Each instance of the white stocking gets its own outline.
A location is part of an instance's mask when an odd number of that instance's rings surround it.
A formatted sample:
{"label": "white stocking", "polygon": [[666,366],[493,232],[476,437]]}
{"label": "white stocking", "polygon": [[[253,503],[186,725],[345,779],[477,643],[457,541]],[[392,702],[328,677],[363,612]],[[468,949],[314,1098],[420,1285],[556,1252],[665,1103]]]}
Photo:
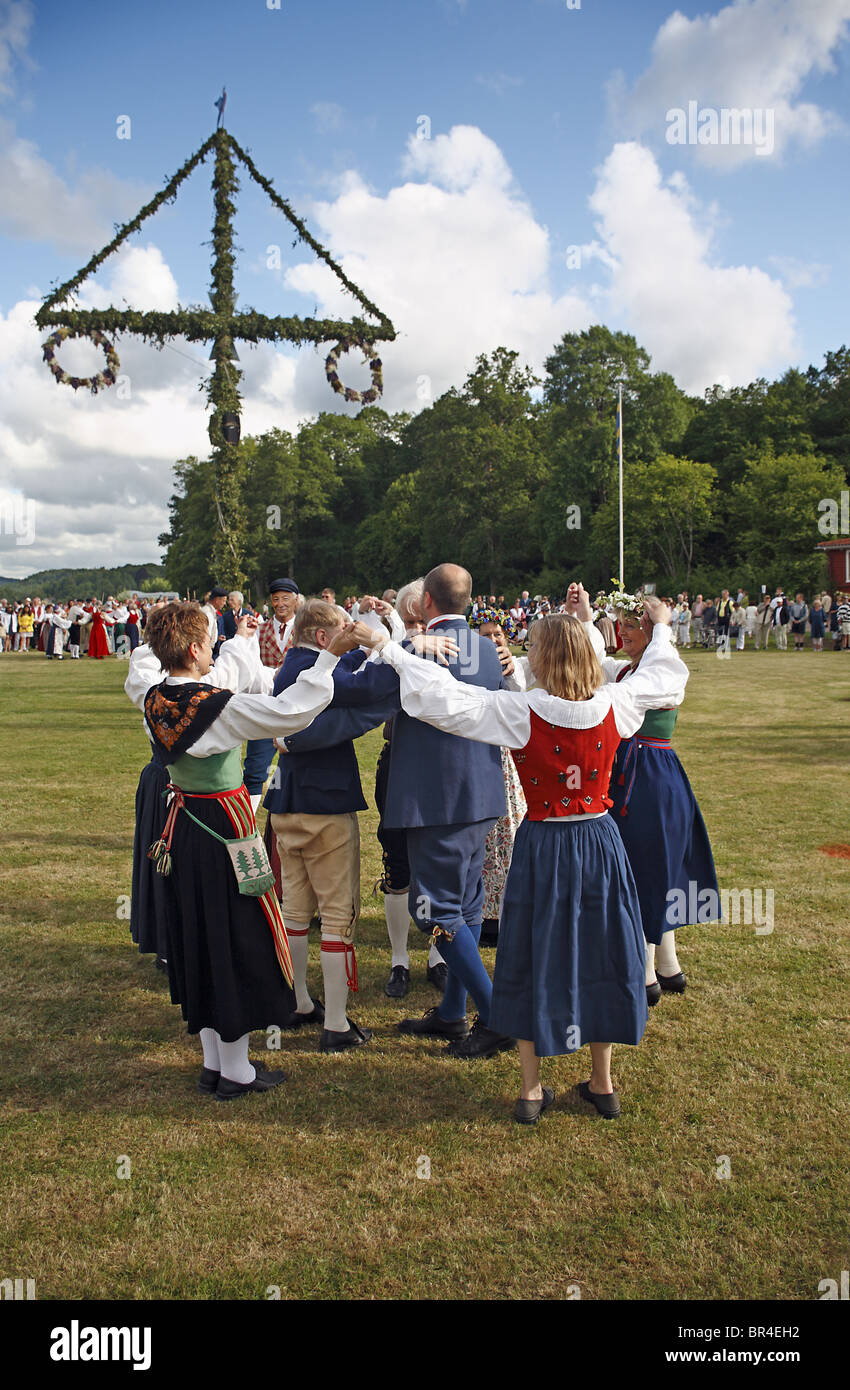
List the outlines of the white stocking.
{"label": "white stocking", "polygon": [[680,973],[681,967],[677,957],[675,942],[675,933],[672,929],[664,933],[657,948],[657,966],[659,973],[666,978],[670,978]]}
{"label": "white stocking", "polygon": [[248,1057],[250,1034],[246,1034],[236,1041],[231,1043],[224,1042],[217,1033],[216,1035],[219,1055],[221,1060],[221,1075],[225,1078],[238,1084],[244,1085],[254,1080],[256,1075],[255,1070]]}
{"label": "white stocking", "polygon": [[428,960],[428,967],[433,967],[439,964],[445,964],[444,959],[441,955],[436,946],[433,943],[430,948]]}
{"label": "white stocking", "polygon": [[[332,952],[322,949],[321,958],[325,1000],[325,1018],[324,1027],[328,1030],[336,1032],[347,1032],[349,1025],[347,1018],[348,986],[346,970],[346,954],[342,952]],[[322,944],[339,942],[341,937],[322,933]]]}
{"label": "white stocking", "polygon": [[293,965],[294,983],[293,987],[296,995],[296,1011],[303,1013],[310,1013],[314,1006],[307,987],[307,975],[309,944],[309,923],[286,921],[287,934]]}
{"label": "white stocking", "polygon": [[407,947],[410,918],[407,892],[399,894],[385,893],[384,901],[387,929],[392,951],[391,967],[402,966],[409,969],[409,955]]}
{"label": "white stocking", "polygon": [[218,1035],[212,1028],[201,1028],[200,1033],[200,1039],[203,1051],[203,1066],[209,1070],[217,1072],[221,1070],[218,1046]]}
{"label": "white stocking", "polygon": [[656,946],[650,943],[645,940],[645,983],[648,985],[656,983]]}

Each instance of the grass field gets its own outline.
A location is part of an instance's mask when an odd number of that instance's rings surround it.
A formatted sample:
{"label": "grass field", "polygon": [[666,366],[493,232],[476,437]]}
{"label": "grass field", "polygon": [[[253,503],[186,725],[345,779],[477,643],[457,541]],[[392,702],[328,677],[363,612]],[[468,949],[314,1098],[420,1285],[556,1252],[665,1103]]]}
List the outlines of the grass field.
{"label": "grass field", "polygon": [[[653,1009],[642,1046],[614,1050],[624,1116],[613,1124],[596,1117],[571,1089],[589,1074],[588,1051],[543,1063],[543,1078],[557,1089],[556,1108],[533,1130],[514,1125],[510,1113],[519,1088],[515,1054],[469,1065],[444,1059],[439,1045],[401,1037],[395,1022],[437,1001],[424,979],[427,943],[412,930],[414,988],[404,1002],[384,997],[389,957],[381,898],[370,896],[379,873],[374,810],[361,815],[364,909],[358,954],[361,989],[350,1011],[376,1032],[373,1044],[354,1055],[319,1057],[317,1032],[283,1043],[286,1086],[224,1107],[194,1092],[201,1053],[169,1001],[164,978],[131,945],[127,919],[135,786],[148,752],[140,718],[123,696],[123,662],[50,662],[37,655],[0,657],[0,901],[3,1065],[0,1277],[34,1278],[37,1298],[263,1299],[274,1286],[284,1298],[459,1298],[815,1299],[818,1283],[848,1267],[848,992],[850,860],[821,853],[823,844],[850,844],[850,655],[768,652],[717,660],[703,652],[688,655],[692,676],[676,742],[705,814],[722,887],[774,889],[775,930],[766,936],[743,924],[691,927],[678,935],[689,988]],[[364,786],[370,801],[379,734],[360,741]],[[320,993],[317,946],[311,960],[311,987]]]}

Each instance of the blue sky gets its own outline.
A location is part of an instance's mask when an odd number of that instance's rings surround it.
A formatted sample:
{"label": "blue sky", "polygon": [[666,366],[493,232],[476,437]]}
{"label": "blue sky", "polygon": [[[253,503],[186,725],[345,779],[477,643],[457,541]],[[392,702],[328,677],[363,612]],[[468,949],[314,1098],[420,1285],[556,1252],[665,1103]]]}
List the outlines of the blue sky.
{"label": "blue sky", "polygon": [[[165,520],[173,458],[205,448],[205,417],[197,388],[207,348],[178,343],[183,356],[119,342],[119,355],[133,382],[132,402],[74,394],[54,384],[42,362],[30,315],[52,282],[75,271],[213,130],[221,84],[229,90],[225,124],[400,329],[399,342],[384,352],[387,408],[412,410],[463,378],[479,352],[512,345],[537,369],[561,333],[601,321],[631,332],[688,391],[749,380],[815,362],[846,339],[849,0],[739,0],[731,5],[619,0],[464,0],[359,3],[247,0],[151,0],[108,7],[85,0],[0,0],[0,344],[6,371],[0,390],[0,487],[34,498],[40,514],[34,545],[0,533],[0,573],[25,574],[48,563],[107,563],[152,557]],[[144,227],[129,258],[103,269],[91,293],[97,303],[133,296],[139,307],[203,301],[208,278],[211,202],[207,164],[169,207]],[[237,219],[241,303],[274,312],[349,311],[245,180]],[[326,386],[320,357],[283,350],[248,353],[244,430],[289,427],[323,409],[343,408]],[[667,112],[691,102],[773,112],[772,152],[667,143]],[[284,267],[270,271],[265,252],[279,243]],[[117,117],[130,116],[131,139],[116,139]],[[567,268],[567,248],[582,247],[580,268]],[[352,384],[363,384],[357,362],[348,366]]]}

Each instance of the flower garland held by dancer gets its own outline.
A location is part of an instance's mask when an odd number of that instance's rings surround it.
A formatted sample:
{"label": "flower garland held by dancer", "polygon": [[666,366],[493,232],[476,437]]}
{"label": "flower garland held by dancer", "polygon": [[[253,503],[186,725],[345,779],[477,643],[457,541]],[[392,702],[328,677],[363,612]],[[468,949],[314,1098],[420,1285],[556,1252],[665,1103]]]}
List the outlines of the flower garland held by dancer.
{"label": "flower garland held by dancer", "polygon": [[489,1026],[518,1039],[523,1083],[514,1118],[532,1124],[554,1102],[553,1090],[540,1086],[539,1057],[567,1054],[589,1042],[592,1061],[590,1080],[579,1085],[579,1095],[609,1119],[621,1113],[610,1070],[612,1043],[638,1044],[648,1018],[640,911],[634,880],[615,819],[607,814],[610,772],[619,742],[637,732],[651,703],[669,702],[680,679],[681,661],[670,643],[670,610],[656,600],[647,600],[654,635],[639,669],[628,682],[604,684],[589,636],[590,605],[583,590],[582,622],[557,614],[541,619],[532,630],[528,663],[536,688],[526,691],[492,690],[456,681],[434,662],[420,660],[376,634],[374,644],[400,675],[402,707],[409,715],[457,736],[514,750],[529,812],[519,829],[505,889]]}
{"label": "flower garland held by dancer", "polygon": [[[150,851],[171,885],[173,934],[168,944],[168,970],[173,1000],[180,1004],[190,1034],[200,1034],[204,1061],[198,1089],[224,1100],[278,1086],[286,1077],[249,1062],[250,1031],[286,1021],[293,1007],[291,959],[279,903],[266,875],[251,804],[242,780],[241,745],[245,738],[282,737],[306,726],[332,699],[335,661],[356,642],[344,631],[291,688],[275,698],[264,694],[237,694],[202,684],[213,662],[207,619],[195,603],[171,603],[153,614],[146,627],[146,642],[169,677],[148,691],[143,705],[156,760],[168,769],[173,795],[164,831]],[[254,640],[250,645],[259,679],[259,647]]]}

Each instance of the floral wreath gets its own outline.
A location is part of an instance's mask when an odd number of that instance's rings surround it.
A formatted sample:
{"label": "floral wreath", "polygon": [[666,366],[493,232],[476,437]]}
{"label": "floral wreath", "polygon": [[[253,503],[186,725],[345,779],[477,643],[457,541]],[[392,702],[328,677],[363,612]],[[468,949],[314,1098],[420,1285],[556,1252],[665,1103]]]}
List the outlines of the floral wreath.
{"label": "floral wreath", "polygon": [[[65,327],[61,327],[46,339],[43,345],[43,359],[47,363],[57,382],[71,386],[75,391],[81,387],[90,387],[92,394],[96,394],[98,390],[115,384],[120,365],[118,356],[114,346],[103,333],[96,329],[85,331]],[[82,377],[72,376],[63,369],[55,359],[55,351],[67,338],[88,336],[94,345],[104,349],[106,360],[106,369],[91,377]]]}
{"label": "floral wreath", "polygon": [[[346,402],[360,402],[370,404],[376,401],[383,391],[382,361],[375,353],[374,347],[356,340],[351,342],[339,342],[326,357],[325,367],[327,380],[335,392],[343,395]],[[352,350],[357,347],[362,350],[371,372],[372,386],[363,392],[343,385],[338,374],[338,360],[340,355]]]}
{"label": "floral wreath", "polygon": [[644,594],[641,592],[633,594],[626,591],[620,582],[612,578],[611,583],[617,586],[609,593],[600,590],[594,601],[593,607],[599,614],[606,614],[609,609],[613,608],[622,616],[641,618],[644,612]]}
{"label": "floral wreath", "polygon": [[473,629],[478,629],[489,622],[500,626],[508,639],[515,642],[518,638],[518,632],[516,624],[508,611],[491,607],[479,609],[468,617],[468,624]]}

